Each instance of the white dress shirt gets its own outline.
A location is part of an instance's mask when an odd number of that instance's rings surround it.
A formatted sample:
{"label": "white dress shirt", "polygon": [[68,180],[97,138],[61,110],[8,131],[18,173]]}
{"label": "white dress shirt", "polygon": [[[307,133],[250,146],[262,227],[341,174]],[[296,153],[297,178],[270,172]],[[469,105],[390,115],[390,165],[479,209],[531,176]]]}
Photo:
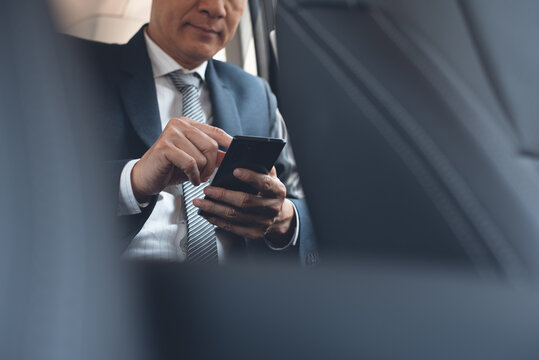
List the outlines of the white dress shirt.
{"label": "white dress shirt", "polygon": [[[183,202],[181,185],[174,185],[166,188],[158,194],[158,200],[152,212],[141,230],[133,239],[124,254],[125,258],[177,261],[182,261],[186,260],[187,242],[187,221]],[[213,123],[213,117],[209,91],[205,79],[205,74],[207,62],[192,70],[186,70],[167,54],[145,33],[145,39],[154,77],[162,129],[164,129],[170,119],[180,117],[182,113],[183,96],[174,86],[166,74],[182,69],[187,73],[196,73],[201,77],[200,98],[202,108],[206,116],[208,125]],[[120,186],[118,210],[118,217],[140,213],[142,208],[148,204],[138,204],[133,193],[130,174],[138,158],[127,163],[123,169],[120,180]],[[220,263],[224,262],[234,247],[243,245],[243,238],[216,228],[218,256]],[[296,214],[296,230],[291,242],[285,247],[277,249],[268,244],[273,250],[282,250],[297,243],[299,224],[299,216],[294,206]]]}

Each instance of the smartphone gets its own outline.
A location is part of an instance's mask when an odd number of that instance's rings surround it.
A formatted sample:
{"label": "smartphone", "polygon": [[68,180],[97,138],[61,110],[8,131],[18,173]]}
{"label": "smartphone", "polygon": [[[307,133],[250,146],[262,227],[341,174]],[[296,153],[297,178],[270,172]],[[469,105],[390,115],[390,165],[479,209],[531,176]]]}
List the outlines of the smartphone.
{"label": "smartphone", "polygon": [[255,194],[259,193],[256,189],[244,182],[234,177],[233,172],[235,168],[246,168],[264,174],[268,174],[279,156],[286,143],[285,139],[263,137],[245,136],[234,136],[233,140],[220,165],[213,179],[210,184],[212,186],[225,188],[231,190]]}

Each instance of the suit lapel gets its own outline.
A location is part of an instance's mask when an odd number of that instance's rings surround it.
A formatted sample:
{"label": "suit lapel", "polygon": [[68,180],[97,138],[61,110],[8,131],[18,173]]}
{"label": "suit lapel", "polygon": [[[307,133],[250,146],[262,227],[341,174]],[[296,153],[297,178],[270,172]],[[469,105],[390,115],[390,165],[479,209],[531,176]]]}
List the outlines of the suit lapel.
{"label": "suit lapel", "polygon": [[161,126],[157,99],[151,63],[148,56],[144,36],[144,26],[124,47],[122,62],[122,68],[124,72],[119,84],[121,97],[127,114],[136,132],[143,141],[147,147],[152,146],[161,133]]}
{"label": "suit lapel", "polygon": [[[119,82],[120,92],[126,112],[136,132],[148,147],[152,146],[162,132],[155,86],[151,64],[148,56],[142,28],[124,47],[122,62],[123,76]],[[213,125],[219,127],[232,136],[243,134],[240,118],[233,94],[222,81],[215,68],[214,61],[209,59],[206,76],[211,98],[213,118]]]}
{"label": "suit lapel", "polygon": [[232,93],[221,80],[215,68],[214,61],[210,59],[206,71],[206,77],[210,93],[213,117],[213,126],[219,127],[232,136],[243,134],[240,118],[236,104],[235,98]]}

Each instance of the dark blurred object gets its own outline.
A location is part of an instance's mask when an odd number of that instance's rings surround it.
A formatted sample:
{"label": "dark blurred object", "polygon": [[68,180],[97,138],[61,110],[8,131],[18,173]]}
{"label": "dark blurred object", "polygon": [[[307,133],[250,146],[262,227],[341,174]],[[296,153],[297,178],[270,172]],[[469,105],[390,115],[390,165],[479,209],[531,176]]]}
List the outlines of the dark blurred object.
{"label": "dark blurred object", "polygon": [[107,192],[103,186],[100,170],[99,149],[92,113],[96,88],[91,85],[93,78],[82,57],[61,45],[52,30],[44,1],[0,1],[0,43],[2,47],[0,63],[0,197],[2,204],[0,211],[0,359],[137,359],[138,349],[130,345],[136,342],[134,319],[126,316],[134,300],[128,299],[127,282],[118,269],[118,253],[114,248],[104,215],[113,209],[104,209]]}
{"label": "dark blurred object", "polygon": [[466,272],[432,267],[412,267],[408,264],[364,263],[360,266],[347,266],[341,262],[300,272],[296,268],[258,265],[254,267],[198,268],[191,269],[175,265],[156,264],[141,268],[138,277],[145,280],[145,291],[136,297],[147,299],[146,308],[151,315],[153,323],[148,324],[147,330],[157,349],[152,358],[171,359],[310,359],[447,360],[452,359],[531,360],[539,357],[537,338],[539,331],[539,294],[534,290],[522,288],[518,291],[491,281],[482,281]]}
{"label": "dark blurred object", "polygon": [[539,280],[539,207],[538,138],[539,50],[537,43],[539,2],[532,0],[513,2],[482,0],[457,1],[437,0],[377,1],[331,0],[292,0],[279,2],[277,25],[280,62],[280,107],[288,124],[307,198],[324,255],[414,258],[434,262],[458,263],[474,267],[484,273],[514,280]]}

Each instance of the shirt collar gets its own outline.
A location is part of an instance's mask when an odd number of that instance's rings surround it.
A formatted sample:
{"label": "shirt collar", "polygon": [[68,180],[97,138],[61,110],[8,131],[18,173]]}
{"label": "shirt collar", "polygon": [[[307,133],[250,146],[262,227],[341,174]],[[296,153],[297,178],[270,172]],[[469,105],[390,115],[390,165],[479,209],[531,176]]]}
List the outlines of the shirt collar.
{"label": "shirt collar", "polygon": [[148,53],[152,66],[154,78],[162,77],[174,71],[182,70],[186,73],[197,73],[204,82],[205,80],[205,74],[208,62],[206,61],[197,67],[191,70],[187,70],[179,64],[162,49],[150,38],[145,29],[144,34],[145,40]]}

